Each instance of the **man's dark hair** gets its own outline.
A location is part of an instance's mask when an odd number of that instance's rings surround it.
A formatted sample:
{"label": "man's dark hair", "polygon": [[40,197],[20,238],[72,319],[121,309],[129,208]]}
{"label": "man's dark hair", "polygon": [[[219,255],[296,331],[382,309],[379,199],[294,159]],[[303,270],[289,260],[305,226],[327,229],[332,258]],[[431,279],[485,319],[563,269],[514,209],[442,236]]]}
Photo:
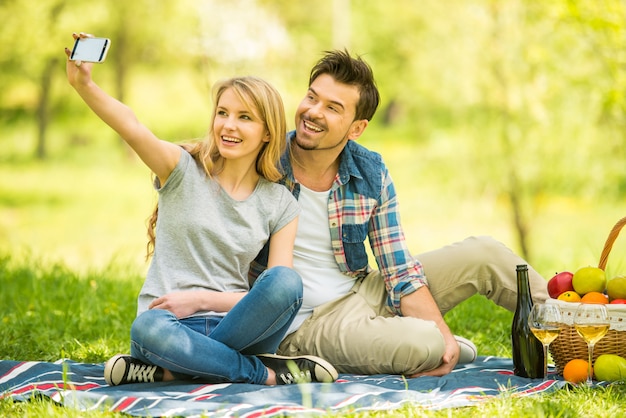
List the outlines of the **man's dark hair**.
{"label": "man's dark hair", "polygon": [[310,74],[309,87],[316,78],[323,74],[328,74],[338,82],[349,85],[355,86],[358,88],[360,96],[356,106],[355,120],[367,119],[369,121],[374,116],[380,100],[380,96],[376,85],[371,67],[359,56],[352,58],[347,50],[342,51],[336,50],[334,51],[324,51],[325,54],[312,69]]}

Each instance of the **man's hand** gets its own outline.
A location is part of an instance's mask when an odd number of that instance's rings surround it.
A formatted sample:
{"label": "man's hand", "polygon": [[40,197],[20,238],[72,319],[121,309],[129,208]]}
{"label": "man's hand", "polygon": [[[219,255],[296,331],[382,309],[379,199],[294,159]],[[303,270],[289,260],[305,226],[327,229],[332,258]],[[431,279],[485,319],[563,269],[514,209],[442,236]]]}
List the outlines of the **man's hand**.
{"label": "man's hand", "polygon": [[[446,350],[443,356],[442,360],[442,364],[438,367],[432,370],[425,372],[417,373],[408,377],[412,378],[422,376],[443,376],[451,372],[454,368],[458,362],[460,355],[460,348],[456,340],[452,335],[452,338],[453,339],[445,338],[446,346]],[[453,334],[449,333],[447,334],[451,335]]]}
{"label": "man's hand", "polygon": [[432,296],[428,287],[424,286],[418,289],[414,292],[401,298],[401,304],[400,308],[404,316],[410,316],[426,320],[434,321],[443,336],[445,344],[445,351],[443,355],[441,365],[435,369],[425,372],[418,373],[409,377],[416,377],[425,375],[436,376],[442,376],[451,372],[458,362],[460,354],[460,348],[454,336],[445,322],[441,313]]}

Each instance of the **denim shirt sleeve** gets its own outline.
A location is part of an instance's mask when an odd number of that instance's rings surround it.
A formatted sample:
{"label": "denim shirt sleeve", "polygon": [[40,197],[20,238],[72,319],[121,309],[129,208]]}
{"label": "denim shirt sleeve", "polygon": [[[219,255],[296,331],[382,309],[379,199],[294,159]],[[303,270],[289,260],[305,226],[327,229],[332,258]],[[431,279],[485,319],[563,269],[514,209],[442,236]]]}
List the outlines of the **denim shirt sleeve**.
{"label": "denim shirt sleeve", "polygon": [[408,249],[401,223],[398,202],[393,181],[386,167],[384,167],[381,173],[383,177],[383,187],[378,203],[370,221],[369,238],[371,247],[388,292],[388,304],[394,314],[401,315],[400,304],[401,298],[412,293],[421,287],[428,284],[421,264],[413,257]]}

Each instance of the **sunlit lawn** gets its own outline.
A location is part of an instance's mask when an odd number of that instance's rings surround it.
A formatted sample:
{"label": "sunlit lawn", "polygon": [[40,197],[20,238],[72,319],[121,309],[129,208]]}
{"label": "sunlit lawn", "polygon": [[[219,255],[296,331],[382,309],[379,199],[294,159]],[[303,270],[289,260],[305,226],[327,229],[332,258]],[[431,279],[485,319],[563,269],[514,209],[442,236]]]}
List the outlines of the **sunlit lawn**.
{"label": "sunlit lawn", "polygon": [[[50,361],[64,357],[87,362],[99,362],[120,351],[127,351],[129,326],[134,316],[136,295],[143,280],[146,219],[155,201],[149,172],[137,161],[126,157],[125,150],[109,146],[98,150],[76,149],[61,162],[0,163],[0,252],[2,263],[0,318],[2,322],[0,358]],[[427,154],[416,146],[374,142],[373,137],[365,143],[383,153],[397,183],[406,235],[411,247],[416,254],[476,234],[492,235],[516,250],[516,242],[505,200],[502,196],[478,195],[467,191],[469,172],[454,172],[457,161],[447,153],[446,143],[430,148]],[[620,204],[582,199],[545,197],[533,205],[531,240],[531,261],[547,278],[556,271],[597,263],[605,239],[612,225],[626,213]],[[528,399],[502,398],[478,407],[454,410],[454,416],[618,416],[626,407],[623,385],[609,389],[564,391]],[[446,318],[454,332],[470,338],[477,344],[480,354],[510,357],[509,328],[512,314],[479,297],[474,297],[449,313]],[[77,414],[41,401],[15,405],[4,401],[0,403],[0,415],[61,416],[112,416],[108,414]],[[624,271],[625,238],[618,240],[609,260],[609,275]],[[400,413],[415,416],[448,416],[449,411],[431,412],[407,406]],[[354,416],[396,416],[397,411],[360,414]],[[584,405],[593,402],[592,410]]]}
{"label": "sunlit lawn", "polygon": [[[156,200],[149,172],[136,158],[129,157],[122,147],[108,145],[92,149],[79,147],[64,159],[41,163],[0,163],[0,250],[14,254],[26,254],[51,261],[60,261],[77,270],[100,268],[115,260],[145,268],[144,260],[146,220]],[[506,196],[474,192],[479,186],[471,184],[471,171],[459,171],[457,164],[463,158],[450,153],[446,145],[430,146],[426,151],[416,145],[379,140],[375,132],[364,140],[365,144],[382,153],[397,185],[403,223],[410,248],[416,253],[430,250],[473,235],[491,235],[517,251],[517,241]],[[547,278],[556,271],[596,264],[608,233],[617,220],[626,215],[626,199],[617,202],[583,198],[540,196],[527,203],[528,215],[532,221],[529,233],[530,261]],[[617,240],[606,271],[611,275],[626,270],[626,238]],[[440,141],[455,143],[459,138],[451,137]],[[103,135],[105,140],[115,141],[115,137]]]}
{"label": "sunlit lawn", "polygon": [[[128,331],[135,313],[135,297],[142,281],[140,275],[131,273],[122,266],[79,274],[63,266],[40,263],[33,259],[26,263],[6,257],[0,257],[0,317],[2,324],[0,347],[1,358],[11,359],[52,361],[62,358],[85,362],[101,362],[118,352],[126,352],[129,345]],[[626,385],[616,385],[611,387],[592,390],[581,388],[532,397],[518,398],[504,394],[500,397],[475,407],[436,411],[430,411],[421,407],[406,405],[396,411],[372,411],[345,415],[359,417],[427,416],[432,417],[458,416],[463,417],[488,416],[531,417],[541,416],[558,417],[620,417],[626,405]],[[512,315],[481,297],[473,297],[448,314],[446,318],[453,331],[473,339],[482,355],[510,356],[509,327]],[[126,415],[101,412],[82,412],[60,407],[45,399],[38,398],[26,403],[14,403],[8,399],[0,400],[0,416],[101,417]]]}

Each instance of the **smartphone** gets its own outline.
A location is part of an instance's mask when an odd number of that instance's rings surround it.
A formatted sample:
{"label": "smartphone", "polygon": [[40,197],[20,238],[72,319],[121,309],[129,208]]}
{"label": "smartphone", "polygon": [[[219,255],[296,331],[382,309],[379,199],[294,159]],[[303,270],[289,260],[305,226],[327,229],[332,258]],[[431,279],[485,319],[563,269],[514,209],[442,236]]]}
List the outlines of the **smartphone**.
{"label": "smartphone", "polygon": [[87,38],[77,38],[70,56],[70,61],[76,61],[78,60],[88,62],[100,63],[104,61],[110,46],[110,39],[104,38],[89,37]]}

